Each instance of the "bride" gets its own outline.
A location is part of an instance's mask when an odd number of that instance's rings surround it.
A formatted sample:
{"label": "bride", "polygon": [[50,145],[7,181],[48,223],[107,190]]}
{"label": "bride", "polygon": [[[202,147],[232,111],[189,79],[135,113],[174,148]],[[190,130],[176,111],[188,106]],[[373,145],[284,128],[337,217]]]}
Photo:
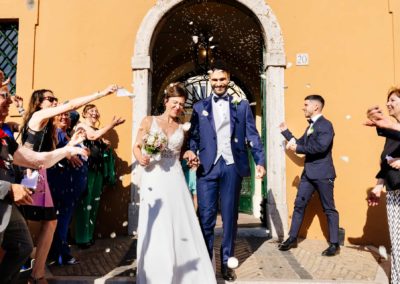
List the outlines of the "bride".
{"label": "bride", "polygon": [[[216,283],[215,274],[204,241],[191,198],[179,160],[180,153],[184,138],[184,130],[178,119],[179,115],[183,112],[184,105],[187,95],[181,83],[172,83],[166,89],[164,102],[166,111],[159,116],[145,117],[140,126],[133,152],[140,165],[144,168],[140,188],[140,202],[137,255],[137,284],[161,284],[165,283],[172,284],[211,284]],[[159,133],[167,138],[166,147],[161,153],[161,160],[143,153],[143,139],[152,133]]]}

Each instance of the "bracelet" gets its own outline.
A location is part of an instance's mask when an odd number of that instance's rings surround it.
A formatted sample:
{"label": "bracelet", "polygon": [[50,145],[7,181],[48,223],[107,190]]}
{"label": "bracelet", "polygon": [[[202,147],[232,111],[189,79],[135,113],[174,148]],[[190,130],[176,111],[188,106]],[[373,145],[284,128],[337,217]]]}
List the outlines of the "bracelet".
{"label": "bracelet", "polygon": [[19,115],[20,113],[22,115],[25,111],[25,110],[22,106],[18,108]]}

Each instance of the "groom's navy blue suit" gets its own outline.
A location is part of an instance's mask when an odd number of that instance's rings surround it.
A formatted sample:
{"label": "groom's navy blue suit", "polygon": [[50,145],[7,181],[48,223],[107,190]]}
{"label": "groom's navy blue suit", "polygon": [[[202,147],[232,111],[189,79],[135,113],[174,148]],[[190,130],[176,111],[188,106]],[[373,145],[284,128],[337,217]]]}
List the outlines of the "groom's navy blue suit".
{"label": "groom's navy blue suit", "polygon": [[[312,195],[316,189],[319,193],[321,203],[328,221],[330,243],[338,243],[339,216],[335,206],[333,193],[334,185],[334,180],[336,176],[332,158],[332,152],[334,133],[332,123],[321,115],[311,126],[312,130],[311,132],[308,126],[303,136],[296,141],[297,146],[296,153],[305,155],[305,159],[304,168],[296,197],[295,204],[289,236],[296,239],[302,223],[306,206]],[[281,133],[288,141],[295,137],[288,129]]]}
{"label": "groom's navy blue suit", "polygon": [[221,264],[226,265],[228,258],[234,255],[234,244],[236,235],[238,212],[238,204],[242,178],[250,175],[250,169],[247,151],[247,145],[249,145],[256,165],[265,166],[265,156],[261,140],[256,128],[253,116],[248,101],[244,100],[237,104],[232,103],[232,97],[228,96],[229,107],[230,141],[227,146],[232,148],[233,163],[227,163],[222,156],[217,161],[217,134],[215,122],[215,113],[213,113],[212,100],[213,94],[207,98],[196,103],[193,107],[189,140],[189,149],[199,156],[200,165],[197,171],[197,192],[200,223],[210,257],[213,255],[214,230],[218,208],[218,201],[220,201],[223,226],[223,236],[221,248]]}

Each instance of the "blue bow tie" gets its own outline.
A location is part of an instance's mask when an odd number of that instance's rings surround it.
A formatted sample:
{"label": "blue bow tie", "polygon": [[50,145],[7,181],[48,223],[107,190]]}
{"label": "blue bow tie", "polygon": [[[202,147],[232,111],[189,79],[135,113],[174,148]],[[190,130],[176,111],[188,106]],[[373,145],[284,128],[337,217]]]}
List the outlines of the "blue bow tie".
{"label": "blue bow tie", "polygon": [[222,99],[223,100],[228,101],[228,95],[221,96],[213,95],[213,98],[214,102],[217,102]]}

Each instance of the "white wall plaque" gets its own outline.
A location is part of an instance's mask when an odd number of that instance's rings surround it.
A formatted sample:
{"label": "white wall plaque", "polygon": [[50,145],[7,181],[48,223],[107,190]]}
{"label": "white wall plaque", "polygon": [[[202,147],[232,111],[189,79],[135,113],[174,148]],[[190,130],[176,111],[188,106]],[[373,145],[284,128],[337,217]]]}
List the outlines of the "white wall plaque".
{"label": "white wall plaque", "polygon": [[305,66],[309,65],[309,57],[308,53],[300,53],[296,54],[296,65],[299,66]]}

